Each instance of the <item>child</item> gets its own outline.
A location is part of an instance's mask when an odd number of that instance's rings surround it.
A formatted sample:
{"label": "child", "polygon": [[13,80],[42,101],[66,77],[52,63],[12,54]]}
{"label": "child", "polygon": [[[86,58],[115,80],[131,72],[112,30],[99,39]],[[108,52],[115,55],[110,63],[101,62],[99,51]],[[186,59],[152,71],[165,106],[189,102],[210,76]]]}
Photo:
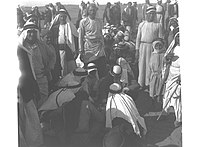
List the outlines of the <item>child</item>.
{"label": "child", "polygon": [[151,75],[150,80],[150,95],[155,101],[159,102],[159,97],[158,97],[160,92],[160,88],[162,83],[162,70],[163,60],[165,49],[164,51],[165,44],[163,39],[161,38],[157,38],[159,39],[155,39],[152,44],[153,51],[151,57],[149,65],[150,64]]}

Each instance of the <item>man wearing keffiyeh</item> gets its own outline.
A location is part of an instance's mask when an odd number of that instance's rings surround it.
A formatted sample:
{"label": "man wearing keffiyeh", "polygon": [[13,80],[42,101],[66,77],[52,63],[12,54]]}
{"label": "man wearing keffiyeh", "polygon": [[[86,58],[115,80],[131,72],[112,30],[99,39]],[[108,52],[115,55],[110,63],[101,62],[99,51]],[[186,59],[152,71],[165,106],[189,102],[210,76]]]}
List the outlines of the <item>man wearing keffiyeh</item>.
{"label": "man wearing keffiyeh", "polygon": [[52,80],[51,71],[54,67],[56,61],[56,57],[54,52],[53,52],[51,48],[41,41],[39,34],[39,30],[37,26],[32,22],[28,21],[24,26],[23,30],[20,36],[19,37],[19,47],[25,50],[28,54],[29,59],[31,64],[31,68],[33,73],[33,75],[38,84],[40,91],[40,100],[38,100],[37,105],[38,109],[43,103],[43,102],[47,100],[48,96],[48,81]]}
{"label": "man wearing keffiyeh", "polygon": [[43,135],[39,119],[37,108],[35,101],[41,99],[37,102],[39,104],[44,101],[47,97],[47,80],[50,76],[49,71],[53,67],[54,59],[51,53],[49,48],[39,40],[39,31],[37,26],[32,22],[27,22],[24,26],[24,28],[19,38],[19,42],[17,50],[17,54],[18,56],[21,74],[19,81],[18,90],[18,105],[19,139],[19,146],[23,146],[40,147],[43,145]]}
{"label": "man wearing keffiyeh", "polygon": [[51,39],[52,44],[56,50],[57,54],[57,59],[58,59],[56,64],[54,73],[53,74],[53,75],[57,82],[58,81],[60,76],[65,76],[76,68],[75,58],[76,54],[76,50],[77,48],[76,46],[78,34],[76,28],[67,18],[67,13],[64,9],[60,9],[59,12],[59,14],[52,20],[51,25],[49,29],[48,35]]}

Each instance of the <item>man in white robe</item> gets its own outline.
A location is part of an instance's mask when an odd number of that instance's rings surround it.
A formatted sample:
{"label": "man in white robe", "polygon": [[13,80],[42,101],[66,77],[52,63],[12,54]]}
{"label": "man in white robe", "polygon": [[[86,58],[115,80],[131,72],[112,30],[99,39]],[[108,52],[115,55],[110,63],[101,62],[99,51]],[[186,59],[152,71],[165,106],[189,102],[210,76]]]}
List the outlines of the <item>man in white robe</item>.
{"label": "man in white robe", "polygon": [[[122,91],[122,87],[117,83],[113,83],[110,87],[110,92],[107,100],[106,109],[106,128],[112,128],[112,122],[114,119],[115,118],[122,118],[131,124],[133,128],[134,133],[140,136],[145,135],[147,131],[146,125],[144,120],[140,115],[132,98],[123,92]],[[141,126],[143,131],[143,135],[140,130],[140,129],[139,125]]]}
{"label": "man in white robe", "polygon": [[[168,75],[165,87],[165,92],[163,100],[163,109],[166,111],[164,112],[168,112],[168,108],[172,106],[174,109],[175,114],[176,118],[174,125],[177,127],[181,125],[182,121],[182,109],[181,90],[181,85],[180,80],[181,82],[180,65],[180,54],[179,37],[179,33],[177,33],[174,37],[173,43],[171,43],[172,48],[174,48],[174,52],[173,50],[174,55],[172,58],[171,64],[169,70],[169,75]],[[169,47],[166,54],[165,52],[165,56],[166,56],[168,52],[169,55]]]}
{"label": "man in white robe", "polygon": [[136,63],[138,63],[139,69],[139,71],[138,82],[143,89],[149,89],[149,85],[150,75],[151,74],[149,65],[151,54],[153,50],[152,47],[152,43],[154,39],[159,38],[163,38],[163,34],[162,27],[161,23],[155,23],[154,20],[156,13],[156,8],[153,6],[151,6],[146,9],[146,20],[139,24],[138,29],[138,31],[136,41]]}

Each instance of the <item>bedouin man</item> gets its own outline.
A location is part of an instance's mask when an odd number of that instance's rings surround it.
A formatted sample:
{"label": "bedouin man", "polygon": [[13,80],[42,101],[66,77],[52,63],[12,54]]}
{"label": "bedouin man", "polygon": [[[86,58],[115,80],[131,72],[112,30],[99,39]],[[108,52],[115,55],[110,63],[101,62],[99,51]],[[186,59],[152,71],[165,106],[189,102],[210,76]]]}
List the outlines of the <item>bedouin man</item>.
{"label": "bedouin man", "polygon": [[162,5],[162,0],[157,0],[156,11],[156,22],[161,23],[164,29],[164,15],[165,11],[164,13],[164,7]]}
{"label": "bedouin man", "polygon": [[[17,50],[17,54],[19,62],[19,68],[21,72],[21,75],[19,79],[18,92],[18,122],[19,131],[18,129],[19,136],[18,134],[19,140],[19,146],[26,147],[30,146],[33,147],[39,147],[44,144],[43,143],[43,134],[41,128],[38,114],[36,106],[33,101],[40,98],[40,94],[39,87],[35,78],[36,77],[34,73],[33,66],[30,59],[31,59],[31,52],[25,47],[21,44],[20,43]],[[31,26],[29,24],[29,28],[25,27],[26,30],[30,30]],[[37,27],[36,25],[32,25],[32,27]]]}
{"label": "bedouin man", "polygon": [[[165,62],[171,65],[170,66],[170,67],[166,69],[164,74],[164,78],[167,79],[165,85],[165,91],[163,101],[163,109],[166,111],[164,112],[168,112],[168,109],[171,105],[174,109],[176,119],[174,123],[175,127],[177,127],[181,125],[182,121],[182,107],[181,88],[181,83],[180,64],[180,52],[179,33],[177,28],[177,30],[173,41],[170,45],[165,54]],[[166,78],[165,75],[169,75]],[[167,69],[168,74],[166,72]]]}
{"label": "bedouin man", "polygon": [[90,62],[92,62],[96,65],[98,70],[98,74],[100,78],[104,77],[106,73],[106,61],[104,47],[104,39],[102,35],[102,28],[101,23],[102,23],[101,19],[97,18],[96,15],[98,9],[96,5],[97,4],[91,3],[88,7],[88,17],[85,18],[80,21],[79,32],[79,51],[84,63],[87,64]]}
{"label": "bedouin man", "polygon": [[47,100],[48,96],[48,83],[52,78],[51,74],[51,70],[53,70],[56,61],[56,57],[55,54],[50,47],[45,44],[45,43],[41,41],[39,34],[39,30],[35,23],[27,21],[22,32],[19,38],[19,43],[30,52],[30,63],[32,64],[33,72],[35,78],[38,84],[40,91],[40,98],[37,102],[37,108],[38,108]]}
{"label": "bedouin man", "polygon": [[56,69],[53,74],[53,78],[55,78],[57,82],[58,80],[60,75],[61,76],[63,77],[75,69],[76,67],[75,59],[76,55],[76,45],[78,37],[78,33],[75,26],[67,19],[67,13],[64,9],[60,9],[59,12],[59,14],[55,17],[51,23],[51,24],[48,35],[51,39],[51,41],[53,45],[56,50],[57,54],[57,62],[55,68]]}
{"label": "bedouin man", "polygon": [[150,74],[151,74],[149,66],[149,63],[152,51],[152,43],[154,39],[159,38],[163,38],[162,29],[162,24],[160,23],[156,23],[155,24],[154,19],[156,15],[156,8],[153,6],[151,6],[146,9],[146,20],[139,24],[137,37],[136,40],[136,64],[138,61],[139,71],[138,82],[142,88],[147,90],[148,92],[149,86]]}

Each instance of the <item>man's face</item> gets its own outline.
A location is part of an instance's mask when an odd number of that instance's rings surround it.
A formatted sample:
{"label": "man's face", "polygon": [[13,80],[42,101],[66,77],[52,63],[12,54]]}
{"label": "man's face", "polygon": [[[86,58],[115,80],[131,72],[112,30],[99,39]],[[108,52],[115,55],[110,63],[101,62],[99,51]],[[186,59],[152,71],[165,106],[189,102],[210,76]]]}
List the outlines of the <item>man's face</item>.
{"label": "man's face", "polygon": [[26,39],[30,40],[28,41],[32,41],[32,42],[37,40],[37,31],[32,29],[33,30],[29,30],[27,31],[27,35]]}
{"label": "man's face", "polygon": [[66,18],[67,18],[66,14],[61,13],[59,17],[60,24],[66,24]]}
{"label": "man's face", "polygon": [[152,22],[154,20],[155,16],[155,12],[149,12],[151,13],[146,13],[146,18],[148,22]]}
{"label": "man's face", "polygon": [[89,15],[91,18],[95,18],[97,9],[95,8],[97,7],[91,6],[90,6],[88,10]]}
{"label": "man's face", "polygon": [[161,43],[157,43],[155,46],[156,51],[157,50],[161,50],[163,48],[163,44]]}

